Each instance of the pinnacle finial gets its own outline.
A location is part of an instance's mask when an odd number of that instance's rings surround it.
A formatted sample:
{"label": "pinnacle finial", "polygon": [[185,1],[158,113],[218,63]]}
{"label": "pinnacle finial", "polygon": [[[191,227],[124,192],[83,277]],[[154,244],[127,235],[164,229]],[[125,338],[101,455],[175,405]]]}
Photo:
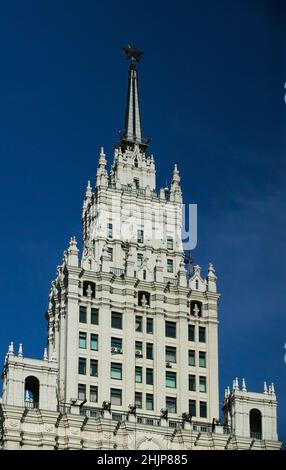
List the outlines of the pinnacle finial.
{"label": "pinnacle finial", "polygon": [[18,352],[18,356],[19,358],[23,358],[23,350],[22,343],[20,343],[19,346]]}
{"label": "pinnacle finial", "polygon": [[274,383],[272,383],[271,385],[272,391],[273,396],[275,393]]}
{"label": "pinnacle finial", "polygon": [[11,342],[8,349],[8,356],[14,356],[14,344],[15,343]]}
{"label": "pinnacle finial", "polygon": [[267,384],[265,380],[264,382],[264,394],[267,394],[268,392]]}
{"label": "pinnacle finial", "polygon": [[49,361],[48,360],[47,348],[44,348],[43,360],[45,361]]}
{"label": "pinnacle finial", "polygon": [[246,382],[244,378],[242,380],[242,391],[246,392],[247,390],[246,386]]}

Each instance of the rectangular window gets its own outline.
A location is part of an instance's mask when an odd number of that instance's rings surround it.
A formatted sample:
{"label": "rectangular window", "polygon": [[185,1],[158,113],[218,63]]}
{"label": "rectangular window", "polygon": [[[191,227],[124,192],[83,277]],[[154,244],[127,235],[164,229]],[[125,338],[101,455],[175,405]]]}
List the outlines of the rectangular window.
{"label": "rectangular window", "polygon": [[138,332],[142,332],[143,322],[143,318],[140,316],[136,316],[135,321],[135,331]]}
{"label": "rectangular window", "polygon": [[203,401],[200,401],[200,417],[203,418],[207,418],[207,403]]}
{"label": "rectangular window", "polygon": [[195,340],[195,326],[193,325],[188,325],[188,341],[190,341],[194,342]]}
{"label": "rectangular window", "polygon": [[86,349],[86,338],[87,336],[85,332],[79,332],[79,348],[84,349]]}
{"label": "rectangular window", "polygon": [[166,409],[167,409],[169,413],[176,413],[177,407],[177,401],[175,397],[166,397]]}
{"label": "rectangular window", "polygon": [[98,335],[96,334],[91,334],[90,337],[90,349],[93,350],[97,351],[98,349]]}
{"label": "rectangular window", "polygon": [[135,344],[135,355],[141,357],[143,356],[143,351],[142,342],[138,341],[136,341]]}
{"label": "rectangular window", "polygon": [[205,368],[206,366],[206,353],[201,351],[199,353],[199,367]]}
{"label": "rectangular window", "polygon": [[116,312],[112,312],[111,323],[111,327],[114,328],[118,329],[122,329],[122,313]]}
{"label": "rectangular window", "polygon": [[82,323],[87,323],[87,311],[86,307],[80,306],[79,313],[79,322]]}
{"label": "rectangular window", "polygon": [[121,389],[117,389],[111,388],[110,397],[111,404],[114,405],[121,406],[122,404],[122,391]]}
{"label": "rectangular window", "polygon": [[199,342],[204,343],[206,342],[206,331],[205,327],[199,327]]}
{"label": "rectangular window", "polygon": [[98,325],[99,321],[97,320],[99,320],[98,315],[98,309],[92,308],[91,309],[91,324],[96,325]]}
{"label": "rectangular window", "polygon": [[194,366],[196,365],[195,356],[195,350],[189,350],[189,366]]}
{"label": "rectangular window", "polygon": [[146,371],[146,384],[151,385],[153,385],[153,369],[151,369],[147,368]]}
{"label": "rectangular window", "polygon": [[79,374],[84,375],[86,374],[86,359],[84,358],[79,358],[78,365],[78,372]]}
{"label": "rectangular window", "polygon": [[122,380],[122,364],[116,363],[111,363],[111,378],[114,379],[118,380]]}
{"label": "rectangular window", "polygon": [[173,250],[173,238],[169,237],[167,239],[167,249],[169,250]]}
{"label": "rectangular window", "polygon": [[169,273],[173,273],[173,260],[171,259],[167,259],[167,272]]}
{"label": "rectangular window", "polygon": [[146,358],[152,360],[153,360],[153,344],[151,343],[147,343],[146,346]]}
{"label": "rectangular window", "polygon": [[78,384],[78,399],[82,401],[85,400],[86,396],[86,385],[82,384]]}
{"label": "rectangular window", "polygon": [[205,393],[207,391],[206,388],[206,377],[204,376],[200,376],[199,379],[199,391]]}
{"label": "rectangular window", "polygon": [[138,383],[142,383],[142,367],[135,367],[135,382]]}
{"label": "rectangular window", "polygon": [[143,230],[137,230],[137,243],[144,243],[144,234]]}
{"label": "rectangular window", "polygon": [[112,337],[111,340],[111,348],[113,348],[117,349],[122,350],[122,340],[123,339],[119,338]]}
{"label": "rectangular window", "polygon": [[194,375],[189,375],[189,391],[195,391],[196,389],[196,376]]}
{"label": "rectangular window", "polygon": [[140,392],[135,392],[135,404],[138,409],[142,409],[142,393]]}
{"label": "rectangular window", "polygon": [[189,415],[192,416],[196,416],[196,401],[194,400],[189,400]]}
{"label": "rectangular window", "polygon": [[107,255],[109,258],[111,262],[113,259],[113,248],[109,247],[107,249]]}
{"label": "rectangular window", "polygon": [[137,256],[137,267],[140,268],[142,266],[143,262],[143,255],[142,253],[138,253]]}
{"label": "rectangular window", "polygon": [[154,405],[153,394],[146,394],[146,409],[148,410],[152,410],[154,409]]}
{"label": "rectangular window", "polygon": [[98,400],[98,387],[96,386],[90,386],[90,402],[97,402]]}
{"label": "rectangular window", "polygon": [[98,375],[98,361],[93,359],[91,359],[90,362],[90,376],[95,377],[99,376]]}
{"label": "rectangular window", "polygon": [[176,388],[176,373],[174,372],[166,372],[166,387],[171,388]]}
{"label": "rectangular window", "polygon": [[147,318],[147,326],[146,324],[147,328],[147,334],[153,334],[153,319],[151,318]]}
{"label": "rectangular window", "polygon": [[174,322],[166,321],[165,324],[165,331],[166,337],[176,338],[176,323]]}
{"label": "rectangular window", "polygon": [[113,227],[112,223],[108,223],[107,226],[107,236],[108,238],[112,238],[113,236]]}
{"label": "rectangular window", "polygon": [[174,347],[166,346],[165,355],[166,353],[166,362],[175,363],[176,363],[176,348]]}

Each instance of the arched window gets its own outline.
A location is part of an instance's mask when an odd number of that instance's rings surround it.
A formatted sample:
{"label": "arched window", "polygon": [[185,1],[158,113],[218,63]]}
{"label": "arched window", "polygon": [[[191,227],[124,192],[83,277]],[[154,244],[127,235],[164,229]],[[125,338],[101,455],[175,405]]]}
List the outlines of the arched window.
{"label": "arched window", "polygon": [[134,164],[135,168],[138,168],[138,161],[137,156],[134,160]]}
{"label": "arched window", "polygon": [[25,380],[25,394],[24,398],[25,400],[25,407],[30,408],[38,408],[39,406],[39,397],[40,385],[39,381],[36,377],[32,376],[28,376]]}
{"label": "arched window", "polygon": [[250,428],[250,437],[256,439],[262,439],[262,417],[261,412],[257,409],[252,409],[250,412],[249,416]]}
{"label": "arched window", "polygon": [[95,283],[90,281],[83,281],[83,296],[88,296],[89,292],[91,296],[93,299],[95,296]]}

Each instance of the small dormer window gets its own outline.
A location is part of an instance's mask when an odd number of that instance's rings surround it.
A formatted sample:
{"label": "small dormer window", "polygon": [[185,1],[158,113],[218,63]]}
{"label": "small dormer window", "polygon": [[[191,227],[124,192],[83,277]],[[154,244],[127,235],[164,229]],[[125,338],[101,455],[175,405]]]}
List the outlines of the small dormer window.
{"label": "small dormer window", "polygon": [[173,250],[173,238],[169,237],[167,239],[167,249],[169,250]]}
{"label": "small dormer window", "polygon": [[195,282],[195,287],[197,291],[199,288],[199,282],[197,279]]}
{"label": "small dormer window", "polygon": [[107,236],[108,238],[112,238],[113,236],[113,227],[112,223],[108,223],[107,226]]}
{"label": "small dormer window", "polygon": [[167,259],[167,272],[169,273],[173,273],[173,260],[171,259]]}
{"label": "small dormer window", "polygon": [[137,156],[134,160],[134,167],[137,168],[138,168],[138,161]]}
{"label": "small dormer window", "polygon": [[138,178],[134,178],[134,187],[137,191],[139,188],[139,179]]}

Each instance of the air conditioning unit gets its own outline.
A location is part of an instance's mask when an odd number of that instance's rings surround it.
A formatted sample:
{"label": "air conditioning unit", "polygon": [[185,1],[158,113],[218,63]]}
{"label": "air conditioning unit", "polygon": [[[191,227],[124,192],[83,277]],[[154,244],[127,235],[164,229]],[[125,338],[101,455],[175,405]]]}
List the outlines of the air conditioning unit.
{"label": "air conditioning unit", "polygon": [[170,362],[166,362],[166,367],[168,368],[172,368],[172,364]]}
{"label": "air conditioning unit", "polygon": [[136,350],[135,353],[136,356],[138,356],[142,357],[142,351],[140,350]]}
{"label": "air conditioning unit", "polygon": [[123,351],[121,350],[123,349],[117,348],[117,352],[120,354],[122,354]]}

